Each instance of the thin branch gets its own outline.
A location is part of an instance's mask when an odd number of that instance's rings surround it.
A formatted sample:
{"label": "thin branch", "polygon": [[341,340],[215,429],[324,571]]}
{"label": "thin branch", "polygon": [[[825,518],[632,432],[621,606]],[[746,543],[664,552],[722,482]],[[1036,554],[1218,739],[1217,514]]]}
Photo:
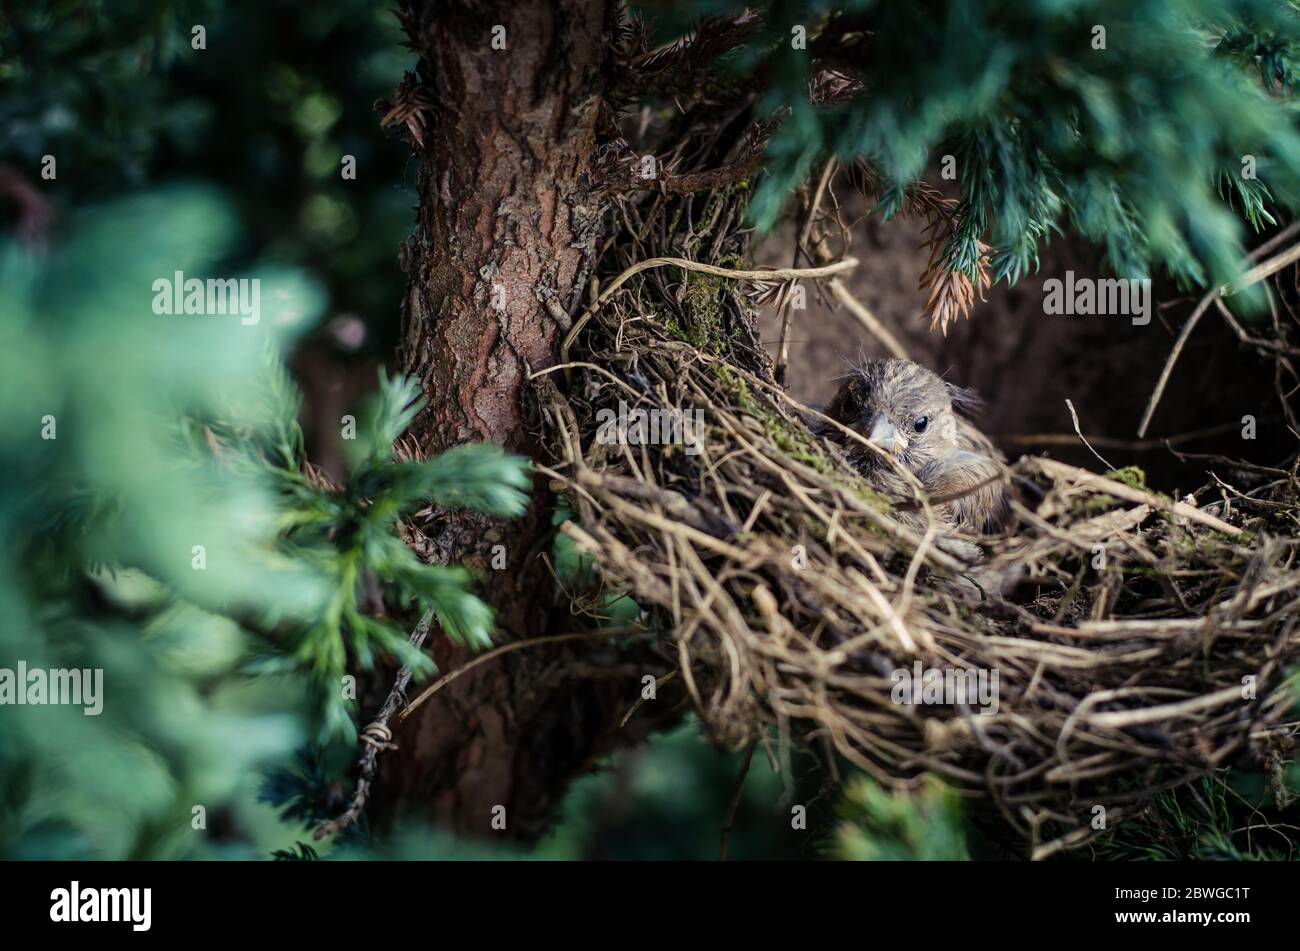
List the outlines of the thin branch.
{"label": "thin branch", "polygon": [[772,280],[826,277],[850,271],[859,263],[857,258],[850,257],[826,266],[811,268],[775,268],[763,270],[742,270],[719,267],[677,257],[656,257],[639,262],[627,268],[603,289],[596,301],[586,309],[574,323],[561,345],[561,362],[568,362],[570,348],[585,325],[627,280],[643,271],[664,266],[673,266],[688,270],[736,280]]}
{"label": "thin branch", "polygon": [[1203,315],[1213,303],[1222,296],[1232,294],[1252,285],[1300,260],[1300,242],[1285,251],[1247,271],[1238,281],[1231,285],[1223,285],[1208,292],[1200,301],[1183,327],[1165,364],[1147,406],[1137,431],[1138,437],[1145,437],[1151,419],[1164,391],[1174,367],[1191,333]]}
{"label": "thin branch", "polygon": [[[1157,450],[1170,446],[1205,438],[1238,429],[1240,424],[1232,422],[1182,433],[1167,437],[1132,440],[1101,436],[1092,437],[1091,442],[1098,447],[1137,452]],[[997,435],[996,443],[1006,446],[1076,446],[1078,439],[1077,435],[1061,433],[1042,433],[1017,435]]]}
{"label": "thin branch", "polygon": [[865,330],[873,336],[895,357],[905,360],[911,359],[903,346],[878,318],[850,292],[845,284],[838,277],[830,279],[828,286],[832,294],[859,322]]}
{"label": "thin branch", "polygon": [[1090,485],[1110,495],[1133,502],[1147,504],[1158,510],[1166,511],[1199,523],[1217,531],[1232,535],[1242,535],[1242,530],[1184,502],[1169,500],[1153,493],[1135,488],[1089,471],[1044,458],[1037,461],[1045,471],[1056,478],[1072,480],[1077,483]]}
{"label": "thin branch", "polygon": [[[821,205],[822,199],[836,165],[835,157],[832,157],[825,163],[800,232],[797,237],[791,266],[796,266],[799,262],[800,252],[804,250]],[[780,307],[781,321],[778,354],[773,375],[777,383],[784,384],[789,352],[789,326],[793,308],[791,304],[792,294],[786,294],[783,299]]]}
{"label": "thin branch", "polygon": [[744,756],[728,807],[725,821],[721,832],[720,855],[720,861],[726,861],[729,834],[734,825],[735,818],[742,797],[744,785],[757,744],[757,740],[750,744]]}
{"label": "thin branch", "polygon": [[[357,783],[348,807],[341,815],[318,826],[313,836],[317,841],[347,829],[359,819],[365,806],[381,752],[395,747],[388,723],[404,699],[405,691],[411,677],[410,666],[402,666],[379,714],[361,733],[361,740],[365,747],[360,759]],[[415,649],[421,648],[428,635],[435,614],[431,607],[423,615],[411,635],[410,642]]]}
{"label": "thin branch", "polygon": [[1112,470],[1116,468],[1097,452],[1081,432],[1079,420],[1074,406],[1071,400],[1067,398],[1065,402],[1070,413],[1073,423],[1075,432],[1080,440],[1107,469]]}
{"label": "thin branch", "polygon": [[399,721],[404,720],[416,709],[451,682],[470,670],[511,651],[533,646],[577,640],[594,639],[627,633],[629,628],[620,627],[594,632],[570,633],[510,642],[480,655],[461,667],[450,672],[428,687],[404,707],[398,716]]}

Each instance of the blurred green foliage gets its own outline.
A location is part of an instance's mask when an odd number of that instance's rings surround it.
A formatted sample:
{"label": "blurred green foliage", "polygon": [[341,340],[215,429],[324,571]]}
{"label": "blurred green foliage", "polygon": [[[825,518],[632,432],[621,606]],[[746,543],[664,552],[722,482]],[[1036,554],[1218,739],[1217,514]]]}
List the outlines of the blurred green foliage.
{"label": "blurred green foliage", "polygon": [[[410,230],[415,166],[406,143],[380,134],[373,102],[391,91],[414,61],[388,4],[365,0],[334,0],[326,5],[274,0],[240,4],[195,0],[38,0],[5,5],[0,21],[0,163],[19,172],[53,202],[57,214],[152,183],[184,178],[220,184],[230,197],[242,244],[229,250],[235,259],[290,266],[310,277],[325,293],[325,318],[353,314],[369,324],[365,353],[385,355],[395,346],[405,279],[397,264],[397,247]],[[58,178],[39,181],[42,155],[56,156]],[[341,178],[344,155],[356,156],[356,179]],[[194,25],[206,28],[206,49],[191,48]]]}
{"label": "blurred green foliage", "polygon": [[[6,543],[0,555],[0,667],[104,668],[103,713],[90,717],[74,706],[6,706],[0,760],[0,855],[33,857],[166,857],[209,849],[211,838],[191,831],[191,809],[246,811],[252,801],[255,765],[291,753],[304,737],[303,682],[249,681],[238,673],[247,645],[234,616],[249,615],[269,625],[281,618],[307,617],[326,591],[319,578],[274,555],[276,499],[270,481],[189,452],[181,417],[255,416],[268,347],[280,346],[310,318],[320,302],[311,285],[280,280],[286,305],[248,328],[231,319],[167,318],[151,313],[152,283],[159,276],[200,267],[232,239],[234,219],[209,192],[178,191],[125,201],[108,213],[79,215],[68,241],[46,261],[11,243],[0,258],[0,448],[6,477],[0,483],[0,522]],[[194,570],[194,545],[206,547],[207,570]],[[301,315],[293,324],[279,320],[293,308]]]}
{"label": "blurred green foliage", "polygon": [[[675,729],[654,737],[642,746],[612,756],[597,772],[574,783],[556,828],[537,848],[538,857],[557,859],[718,860],[722,837],[745,758],[744,753],[714,749],[701,735],[699,723],[693,715]],[[822,792],[823,773],[805,756],[795,756],[788,784],[774,769],[761,748],[754,753],[743,783],[728,836],[727,859],[809,859],[821,857],[815,845],[831,818],[832,806]],[[807,819],[795,828],[793,807],[804,806]]]}
{"label": "blurred green foliage", "polygon": [[962,809],[957,794],[935,777],[927,775],[916,792],[888,790],[866,776],[859,776],[848,784],[839,807],[841,822],[835,832],[831,847],[835,857],[847,860],[927,860],[952,861],[968,859]]}
{"label": "blurred green foliage", "polygon": [[469,577],[461,569],[424,565],[395,537],[396,518],[430,499],[511,516],[523,508],[526,467],[493,447],[467,446],[428,461],[398,461],[390,445],[416,406],[410,381],[388,380],[359,420],[350,480],[339,489],[305,479],[296,398],[280,363],[284,347],[317,318],[324,295],[299,272],[257,265],[244,273],[261,282],[261,319],[247,326],[236,316],[164,316],[153,312],[154,282],[180,272],[217,274],[237,233],[235,216],[211,189],[190,187],[150,193],[76,215],[47,257],[15,242],[0,247],[0,531],[0,669],[103,669],[102,712],[87,716],[80,705],[0,706],[0,855],[15,857],[157,858],[265,851],[288,832],[255,797],[263,766],[287,762],[311,738],[351,729],[342,674],[390,654],[429,672],[430,661],[410,649],[404,627],[360,615],[355,603],[367,575],[389,591],[392,605],[434,610],[446,630],[478,647],[489,642],[491,612],[465,588]]}

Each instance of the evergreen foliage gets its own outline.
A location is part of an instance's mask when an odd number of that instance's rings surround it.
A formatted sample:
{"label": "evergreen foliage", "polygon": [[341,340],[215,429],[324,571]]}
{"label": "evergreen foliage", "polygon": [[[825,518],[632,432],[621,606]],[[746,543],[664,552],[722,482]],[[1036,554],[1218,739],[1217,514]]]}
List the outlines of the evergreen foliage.
{"label": "evergreen foliage", "polygon": [[958,795],[934,777],[928,777],[915,794],[888,790],[866,777],[858,777],[847,786],[839,807],[841,820],[830,846],[835,857],[847,860],[965,860],[969,858]]}
{"label": "evergreen foliage", "polygon": [[1197,784],[1164,792],[1149,804],[1142,815],[1122,824],[1090,850],[1090,858],[1124,861],[1176,861],[1190,859],[1206,861],[1296,861],[1297,849],[1294,833],[1294,790],[1283,790],[1283,803],[1279,803],[1261,774],[1243,770],[1233,770],[1205,778]]}
{"label": "evergreen foliage", "polygon": [[[963,0],[905,3],[866,2],[839,4],[775,2],[765,12],[766,26],[753,56],[771,76],[765,107],[787,116],[768,148],[768,177],[751,207],[759,224],[771,224],[789,192],[823,155],[867,161],[883,179],[878,208],[886,218],[902,210],[908,185],[953,155],[961,193],[960,224],[942,252],[947,267],[977,279],[984,244],[991,246],[993,277],[1012,283],[1036,269],[1040,245],[1066,224],[1104,248],[1109,265],[1120,277],[1147,277],[1160,266],[1189,283],[1230,282],[1240,271],[1243,216],[1255,229],[1271,221],[1270,206],[1295,207],[1300,194],[1300,149],[1292,94],[1300,21],[1295,5],[1274,0],[1080,0]],[[815,104],[808,95],[809,84],[824,70],[837,70],[855,81],[846,100]],[[799,23],[808,30],[808,51],[792,49],[790,30]],[[1255,179],[1243,176],[1245,156],[1253,156]]]}
{"label": "evergreen foliage", "polygon": [[[490,610],[469,591],[464,569],[421,564],[396,535],[400,516],[430,501],[508,515],[521,511],[528,478],[523,463],[487,446],[465,446],[429,461],[395,457],[391,446],[417,406],[413,383],[388,377],[357,423],[349,479],[341,488],[308,474],[295,415],[298,403],[277,355],[321,310],[320,288],[293,271],[254,268],[262,284],[262,320],[249,327],[230,317],[158,316],[151,309],[153,281],[177,269],[202,274],[227,252],[236,234],[226,203],[207,189],[185,188],[129,199],[78,216],[47,258],[14,242],[0,254],[0,454],[7,474],[0,487],[0,615],[0,668],[103,668],[102,712],[94,717],[71,705],[6,705],[0,764],[0,855],[141,858],[207,854],[283,834],[254,803],[261,767],[288,762],[305,743],[352,729],[341,677],[387,656],[428,674],[432,662],[409,646],[403,624],[368,616],[357,602],[372,577],[402,616],[433,609],[445,630],[475,647],[489,643]],[[233,826],[226,840],[193,829],[197,805],[208,823]]]}

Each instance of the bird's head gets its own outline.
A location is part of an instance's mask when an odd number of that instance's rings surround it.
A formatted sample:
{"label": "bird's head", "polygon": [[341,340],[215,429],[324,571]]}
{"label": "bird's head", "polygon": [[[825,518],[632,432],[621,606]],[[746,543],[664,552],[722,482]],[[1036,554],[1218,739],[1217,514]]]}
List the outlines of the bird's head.
{"label": "bird's head", "polygon": [[[843,379],[841,387],[826,409],[826,415],[859,433],[914,473],[927,464],[945,458],[958,450],[954,403],[969,405],[975,401],[973,394],[948,384],[931,371],[905,359],[871,360],[855,368]],[[862,455],[870,452],[858,445]],[[853,456],[861,455],[850,447]]]}

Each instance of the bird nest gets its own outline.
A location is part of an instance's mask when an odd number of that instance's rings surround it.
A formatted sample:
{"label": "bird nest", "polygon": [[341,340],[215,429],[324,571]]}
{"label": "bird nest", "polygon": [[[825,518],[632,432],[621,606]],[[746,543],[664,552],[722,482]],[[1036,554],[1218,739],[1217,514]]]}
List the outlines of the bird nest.
{"label": "bird nest", "polygon": [[[733,279],[739,272],[673,258],[635,259],[636,247],[616,251],[619,273],[572,324],[559,366],[534,376],[553,464],[545,469],[575,514],[561,529],[594,561],[601,589],[585,599],[594,611],[626,592],[674,655],[681,680],[714,739],[736,746],[772,735],[801,742],[833,764],[848,761],[890,786],[912,786],[930,772],[971,795],[986,797],[1031,844],[1036,858],[1076,845],[1142,807],[1156,793],[1245,760],[1276,770],[1291,754],[1295,720],[1287,669],[1300,656],[1300,568],[1297,563],[1296,471],[1249,491],[1221,482],[1177,501],[1147,488],[1136,471],[1099,474],[1041,457],[1022,457],[1002,473],[1012,494],[1013,524],[1004,534],[954,544],[921,491],[902,499],[884,497],[817,428],[838,425],[784,393],[754,332],[752,294],[770,291],[782,274],[751,274],[749,287]],[[702,252],[736,252],[723,237],[695,245]]]}

